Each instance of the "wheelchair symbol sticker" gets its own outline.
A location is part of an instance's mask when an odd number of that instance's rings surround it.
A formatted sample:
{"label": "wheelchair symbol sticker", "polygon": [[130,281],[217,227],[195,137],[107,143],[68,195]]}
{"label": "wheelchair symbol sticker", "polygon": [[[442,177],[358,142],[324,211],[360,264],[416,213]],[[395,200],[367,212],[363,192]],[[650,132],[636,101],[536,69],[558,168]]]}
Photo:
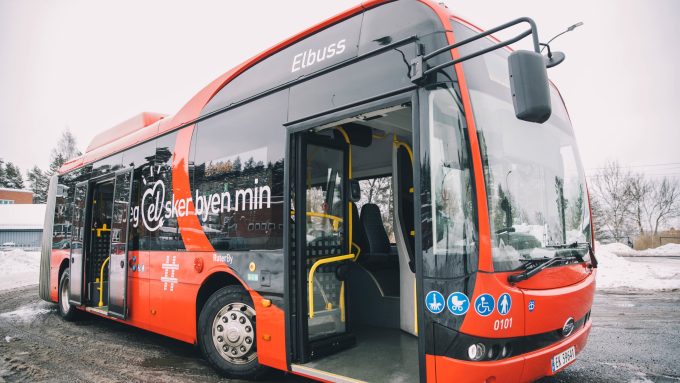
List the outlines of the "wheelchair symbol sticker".
{"label": "wheelchair symbol sticker", "polygon": [[490,315],[494,310],[495,304],[495,300],[490,294],[486,293],[477,297],[475,301],[475,311],[481,316],[485,317]]}
{"label": "wheelchair symbol sticker", "polygon": [[437,291],[430,291],[426,296],[425,301],[427,309],[431,312],[435,314],[439,314],[444,310],[445,306],[445,301],[443,295]]}
{"label": "wheelchair symbol sticker", "polygon": [[468,311],[470,303],[469,298],[464,294],[460,292],[454,292],[448,296],[447,301],[447,307],[450,312],[454,315],[463,315]]}
{"label": "wheelchair symbol sticker", "polygon": [[512,304],[512,300],[509,294],[505,293],[500,296],[498,300],[498,304],[497,308],[499,313],[500,314],[504,316],[508,314],[511,308]]}

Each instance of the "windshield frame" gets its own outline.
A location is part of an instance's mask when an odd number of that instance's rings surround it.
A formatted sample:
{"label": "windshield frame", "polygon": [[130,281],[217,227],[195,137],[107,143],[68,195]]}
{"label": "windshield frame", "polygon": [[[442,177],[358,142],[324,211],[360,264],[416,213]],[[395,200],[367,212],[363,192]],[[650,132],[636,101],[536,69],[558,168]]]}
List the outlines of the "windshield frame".
{"label": "windshield frame", "polygon": [[[507,87],[507,96],[503,95],[494,100],[501,106],[509,105],[508,115],[502,114],[503,125],[520,126],[525,122],[518,122],[513,112],[509,81],[507,74],[507,59],[503,60],[494,59],[494,55],[505,58],[505,52],[510,52],[511,48],[502,48],[462,63],[472,112],[469,118],[473,118],[478,137],[478,147],[474,150],[479,150],[482,160],[485,189],[487,197],[487,207],[490,231],[489,246],[495,272],[511,271],[524,268],[527,260],[536,259],[550,259],[565,251],[558,248],[577,242],[576,246],[579,252],[583,251],[582,258],[586,261],[590,261],[590,251],[593,239],[587,186],[570,118],[561,95],[554,84],[550,83],[551,101],[553,105],[553,115],[545,127],[545,130],[558,128],[557,133],[563,141],[568,142],[574,165],[569,169],[574,171],[567,180],[575,183],[580,190],[579,197],[580,204],[578,208],[574,208],[578,213],[571,213],[578,224],[578,230],[571,230],[567,228],[565,206],[568,200],[564,196],[565,187],[559,188],[558,176],[555,176],[555,193],[559,195],[557,199],[557,208],[561,221],[562,234],[559,242],[554,240],[557,236],[551,236],[547,233],[555,233],[553,224],[550,228],[547,222],[554,218],[552,212],[548,210],[542,211],[546,216],[544,220],[544,233],[540,242],[525,245],[532,250],[542,250],[536,254],[520,254],[515,251],[515,247],[522,250],[523,246],[515,246],[518,239],[525,241],[533,240],[533,233],[520,233],[527,227],[519,228],[524,222],[517,222],[510,208],[506,211],[507,217],[501,218],[499,223],[497,217],[499,208],[494,206],[498,202],[501,191],[496,192],[495,188],[503,182],[506,189],[510,187],[504,179],[501,183],[496,173],[496,185],[492,176],[493,169],[496,164],[489,157],[489,150],[493,149],[493,143],[490,148],[488,142],[495,138],[484,137],[486,132],[492,137],[494,128],[485,130],[485,125],[488,126],[488,111],[497,109],[485,107],[479,97],[485,93],[483,88],[487,83],[479,77],[488,77],[488,83],[493,83],[496,92],[504,92]],[[451,18],[452,29],[458,40],[465,39],[471,34],[479,33],[479,29],[457,18]],[[493,37],[488,37],[459,48],[459,52],[464,55],[466,50],[479,50],[481,44],[491,44],[495,42]],[[517,253],[513,262],[506,260],[505,264],[498,259],[504,245]],[[568,241],[567,230],[578,232],[579,236],[576,241]],[[562,162],[563,169],[562,178],[567,176],[566,165]],[[472,74],[476,72],[482,72],[485,76],[476,76]],[[539,197],[548,197],[551,193],[544,192]],[[481,66],[479,60],[490,60],[491,64],[487,61]],[[494,98],[494,92],[488,93],[489,99]],[[484,72],[470,65],[481,67],[485,68]],[[505,243],[499,239],[500,235],[505,237]],[[557,146],[561,153],[564,146]],[[513,201],[516,207],[524,207]],[[515,237],[515,242],[511,242],[510,237]],[[480,85],[481,89],[475,89],[475,85]],[[508,189],[507,193],[509,197],[512,191]],[[501,136],[507,135],[507,132],[502,132]],[[497,156],[496,160],[505,156]],[[506,225],[498,225],[504,221]],[[539,129],[544,127],[536,124]],[[506,207],[513,204],[505,203]],[[534,225],[528,225],[530,230]],[[461,28],[468,31],[461,32]],[[494,129],[500,131],[499,126]],[[561,142],[556,137],[555,141]],[[551,147],[547,143],[545,147]],[[546,134],[537,130],[541,134]],[[523,236],[528,238],[518,238]]]}

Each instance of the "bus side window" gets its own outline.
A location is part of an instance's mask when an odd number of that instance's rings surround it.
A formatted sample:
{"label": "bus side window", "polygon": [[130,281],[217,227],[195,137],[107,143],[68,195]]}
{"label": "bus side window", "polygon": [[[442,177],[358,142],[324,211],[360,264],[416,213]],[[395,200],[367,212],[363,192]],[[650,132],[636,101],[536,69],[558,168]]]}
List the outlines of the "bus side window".
{"label": "bus side window", "polygon": [[286,118],[287,93],[281,92],[214,116],[198,123],[194,131],[190,170],[193,174],[190,193],[196,199],[197,215],[208,239],[215,250],[245,251],[257,249],[279,250],[283,248],[283,234],[272,235],[267,229],[283,223],[283,187],[285,139],[285,129],[280,129]]}

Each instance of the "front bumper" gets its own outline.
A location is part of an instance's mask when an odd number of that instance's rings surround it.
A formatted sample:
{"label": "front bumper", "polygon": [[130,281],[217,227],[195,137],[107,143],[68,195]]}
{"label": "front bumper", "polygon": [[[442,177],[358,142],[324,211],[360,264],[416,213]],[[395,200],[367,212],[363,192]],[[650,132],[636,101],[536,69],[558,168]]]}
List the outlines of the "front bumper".
{"label": "front bumper", "polygon": [[544,348],[514,357],[497,361],[481,362],[473,362],[454,359],[443,356],[426,355],[428,375],[427,382],[492,382],[496,383],[507,382],[531,382],[548,375],[553,375],[551,364],[552,357],[574,345],[578,355],[585,347],[592,323],[589,319],[578,331],[561,341]]}

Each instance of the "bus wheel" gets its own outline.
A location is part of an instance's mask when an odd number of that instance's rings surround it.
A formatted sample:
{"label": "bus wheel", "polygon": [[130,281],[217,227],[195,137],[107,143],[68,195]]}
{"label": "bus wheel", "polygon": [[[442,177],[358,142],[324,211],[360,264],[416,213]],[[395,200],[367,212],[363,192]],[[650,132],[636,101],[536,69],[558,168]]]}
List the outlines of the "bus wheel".
{"label": "bus wheel", "polygon": [[76,315],[76,308],[70,304],[69,299],[69,283],[70,269],[66,268],[63,272],[61,276],[59,284],[58,301],[58,309],[60,316],[66,320],[71,321],[75,319]]}
{"label": "bus wheel", "polygon": [[255,311],[250,297],[241,286],[227,286],[215,292],[207,301],[203,307],[199,318],[198,335],[201,350],[206,359],[219,371],[231,377],[237,378],[256,379],[266,373],[266,368],[258,363],[256,348]]}

